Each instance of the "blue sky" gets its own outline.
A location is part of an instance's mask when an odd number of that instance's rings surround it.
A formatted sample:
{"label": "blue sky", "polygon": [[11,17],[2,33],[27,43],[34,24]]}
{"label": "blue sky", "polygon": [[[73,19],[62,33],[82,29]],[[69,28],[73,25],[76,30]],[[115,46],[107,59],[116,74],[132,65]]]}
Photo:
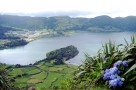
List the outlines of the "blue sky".
{"label": "blue sky", "polygon": [[13,14],[22,15],[39,16],[59,16],[59,15],[63,16],[67,15],[73,17],[93,17],[101,15],[108,15],[112,17],[125,17],[131,15],[132,15],[136,16],[136,1],[134,0],[0,0],[0,13],[3,14]]}

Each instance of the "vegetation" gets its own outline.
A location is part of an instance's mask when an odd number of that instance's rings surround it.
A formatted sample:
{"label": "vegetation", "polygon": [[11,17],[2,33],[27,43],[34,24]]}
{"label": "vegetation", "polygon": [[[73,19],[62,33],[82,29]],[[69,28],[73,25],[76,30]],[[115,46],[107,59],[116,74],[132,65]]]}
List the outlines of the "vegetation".
{"label": "vegetation", "polygon": [[26,45],[28,42],[24,40],[19,37],[12,35],[13,36],[5,34],[10,31],[17,31],[19,30],[14,28],[8,27],[0,26],[0,49],[2,49],[12,47],[24,45]]}
{"label": "vegetation", "polygon": [[25,45],[29,42],[24,41],[26,40],[20,39],[15,39],[13,40],[1,40],[0,47],[0,49],[3,49],[13,47]]}
{"label": "vegetation", "polygon": [[[32,89],[32,88],[37,90],[52,89],[57,90],[55,89],[77,90],[81,89],[92,90],[109,90],[109,88],[113,90],[135,90],[136,88],[136,37],[134,36],[133,36],[130,43],[129,43],[125,40],[126,41],[126,45],[121,44],[119,45],[115,45],[114,43],[110,42],[105,44],[101,50],[99,50],[97,55],[93,57],[92,57],[87,54],[85,54],[86,58],[83,64],[78,67],[76,66],[63,64],[59,65],[55,65],[54,63],[47,62],[47,60],[43,60],[36,63],[32,65],[24,66],[18,65],[20,64],[13,66],[15,65],[9,66],[4,64],[0,64],[0,88],[5,89],[10,89],[14,87],[14,90],[19,89]],[[53,52],[49,54],[50,59],[56,57],[52,54],[56,54],[53,50]],[[62,49],[65,49],[63,48],[59,50],[56,50],[58,56],[60,54]],[[72,46],[69,46],[75,49],[76,51],[76,48]],[[68,49],[68,51],[70,50],[72,49]],[[70,54],[65,54],[68,55]],[[63,58],[58,58],[61,59]]]}
{"label": "vegetation", "polygon": [[12,81],[13,84],[15,88],[18,88],[22,90],[24,89],[25,90],[29,88],[35,88],[37,90],[56,88],[56,89],[61,88],[61,82],[62,84],[64,79],[65,80],[67,78],[72,78],[73,76],[73,74],[77,67],[72,65],[64,65],[66,64],[60,65],[55,65],[45,61],[43,61],[41,62],[36,65],[23,66],[17,67],[14,66],[8,67],[7,71],[9,72],[7,76],[5,77],[8,77],[10,81]]}
{"label": "vegetation", "polygon": [[48,53],[46,55],[47,58],[45,59],[49,61],[49,60],[53,60],[51,62],[55,64],[61,64],[65,61],[70,59],[76,56],[79,52],[76,47],[75,47],[71,45],[69,46],[67,46],[67,47],[55,50]]}
{"label": "vegetation", "polygon": [[80,66],[79,65],[78,69],[75,74],[75,77],[72,79],[67,80],[66,84],[64,86],[67,88],[72,90],[73,88],[78,89],[89,89],[93,87],[102,87],[106,89],[110,88],[114,90],[135,90],[136,88],[136,64],[135,66],[136,60],[135,61],[136,57],[135,58],[136,51],[136,38],[134,35],[131,39],[131,43],[125,42],[128,44],[124,45],[121,44],[117,46],[116,45],[110,42],[103,45],[103,49],[102,49],[99,51],[97,56],[91,57],[90,56],[86,54],[86,59],[84,63]]}
{"label": "vegetation", "polygon": [[9,79],[7,75],[7,73],[6,69],[7,65],[5,64],[0,63],[0,90],[3,90],[14,89],[13,85]]}
{"label": "vegetation", "polygon": [[[65,57],[66,59],[67,60],[74,57],[74,56],[78,54],[78,52],[77,48],[71,45],[72,46],[70,46],[53,51],[49,52],[46,60],[43,60],[39,61],[34,64],[26,65],[25,66],[23,65],[18,64],[9,66],[10,65],[5,65],[5,67],[4,69],[7,71],[6,76],[2,75],[5,73],[3,72],[2,72],[0,80],[1,80],[2,86],[1,88],[5,90],[8,89],[10,89],[9,84],[10,86],[9,82],[11,82],[15,90],[16,89],[25,89],[23,90],[30,88],[35,88],[36,90],[47,89],[51,88],[54,89],[54,88],[58,89],[62,88],[61,85],[62,81],[66,79],[66,78],[70,78],[73,77],[73,74],[77,67],[72,65],[65,65],[64,63],[59,63],[60,61],[63,62],[62,61]],[[51,59],[56,59],[55,63],[52,63],[53,60]],[[4,67],[0,66],[0,68],[2,68]],[[61,58],[60,56],[61,54]]]}
{"label": "vegetation", "polygon": [[134,16],[130,16],[123,18],[119,17],[115,18],[112,18],[108,16],[100,16],[93,18],[71,18],[67,16],[61,16],[47,17],[49,18],[43,17],[34,17],[18,16],[4,15],[0,15],[0,25],[8,26],[12,27],[16,27],[18,28],[32,30],[49,29],[57,31],[61,31],[76,30],[81,30],[85,31],[86,30],[93,31],[97,32],[95,31],[135,31],[136,25],[135,26],[136,21],[136,17]]}

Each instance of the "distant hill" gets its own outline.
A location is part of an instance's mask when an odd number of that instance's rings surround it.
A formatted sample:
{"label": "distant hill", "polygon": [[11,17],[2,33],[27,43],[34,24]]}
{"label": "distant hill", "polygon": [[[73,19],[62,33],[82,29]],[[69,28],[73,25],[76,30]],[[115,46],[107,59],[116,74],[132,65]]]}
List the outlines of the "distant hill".
{"label": "distant hill", "polygon": [[4,15],[0,15],[0,25],[14,27],[25,29],[33,30],[44,29],[62,30],[94,30],[106,30],[106,31],[110,30],[114,30],[131,31],[135,31],[136,29],[136,16],[121,17],[113,18],[110,17],[105,15],[96,17],[94,18],[73,18],[66,16],[61,16],[47,17],[49,18],[43,17],[38,17],[20,16]]}
{"label": "distant hill", "polygon": [[10,35],[5,33],[8,33],[6,32],[13,31],[18,31],[22,29],[18,29],[10,27],[0,26],[0,50],[6,48],[19,46],[24,45],[26,45],[28,42],[17,36],[15,36],[11,34]]}
{"label": "distant hill", "polygon": [[19,39],[19,37],[12,36],[6,35],[7,32],[12,31],[18,31],[22,29],[11,28],[13,27],[0,26],[0,39]]}

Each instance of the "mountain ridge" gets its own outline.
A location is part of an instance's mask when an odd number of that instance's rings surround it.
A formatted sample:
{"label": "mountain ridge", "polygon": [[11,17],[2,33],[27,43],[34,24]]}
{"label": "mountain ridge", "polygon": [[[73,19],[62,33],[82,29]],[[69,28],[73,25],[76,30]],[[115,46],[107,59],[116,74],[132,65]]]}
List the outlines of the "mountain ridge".
{"label": "mountain ridge", "polygon": [[136,16],[119,17],[113,18],[110,17],[106,15],[99,16],[92,18],[86,18],[80,17],[74,18],[67,16],[61,16],[45,17],[37,17],[23,16],[7,15],[0,15],[0,25],[6,26],[17,27],[17,28],[33,30],[44,29],[61,30],[65,30],[63,31],[70,30],[90,30],[90,27],[100,28],[108,30],[109,29],[114,29],[116,28],[122,31],[135,31],[136,27]]}

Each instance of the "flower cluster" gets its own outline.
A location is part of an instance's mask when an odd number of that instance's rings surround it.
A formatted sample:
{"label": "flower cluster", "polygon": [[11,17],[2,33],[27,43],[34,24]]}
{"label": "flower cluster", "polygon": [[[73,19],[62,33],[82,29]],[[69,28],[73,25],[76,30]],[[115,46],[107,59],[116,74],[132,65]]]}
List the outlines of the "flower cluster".
{"label": "flower cluster", "polygon": [[128,66],[128,62],[126,61],[119,61],[121,60],[117,61],[118,62],[114,63],[114,67],[118,67],[122,65],[126,67]]}
{"label": "flower cluster", "polygon": [[124,78],[122,78],[118,75],[122,72],[117,68],[122,65],[125,67],[129,66],[128,65],[128,62],[126,61],[116,61],[118,62],[114,63],[113,67],[109,69],[106,69],[104,72],[103,78],[104,80],[109,81],[110,88],[111,87],[121,87],[123,84]]}

